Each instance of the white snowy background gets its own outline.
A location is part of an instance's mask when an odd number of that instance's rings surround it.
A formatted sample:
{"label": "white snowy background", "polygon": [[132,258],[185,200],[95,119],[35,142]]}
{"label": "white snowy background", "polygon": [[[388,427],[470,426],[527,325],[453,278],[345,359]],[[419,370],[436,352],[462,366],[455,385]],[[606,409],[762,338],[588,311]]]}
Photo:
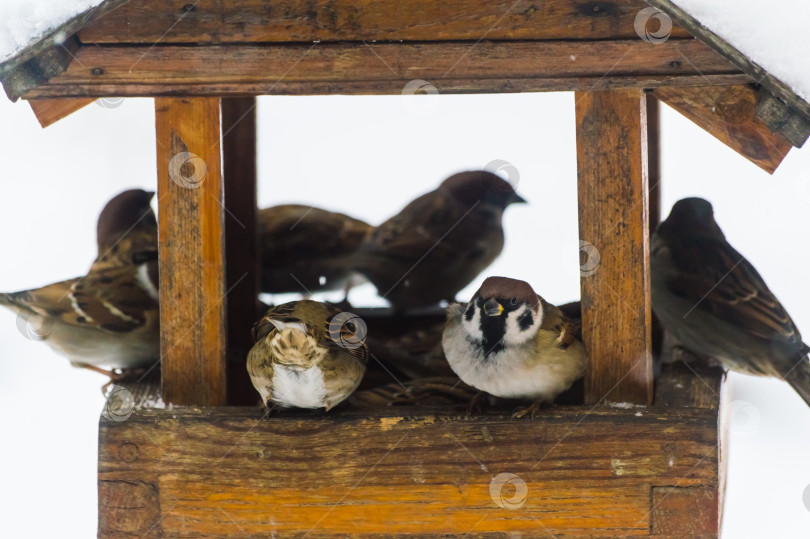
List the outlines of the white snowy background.
{"label": "white snowy background", "polygon": [[[439,96],[432,107],[413,109],[403,97],[272,97],[259,99],[259,198],[262,206],[283,202],[303,202],[344,211],[377,224],[454,171],[482,167],[495,158],[509,161],[520,171],[519,191],[531,204],[508,208],[505,219],[507,240],[503,254],[486,273],[526,278],[552,303],[578,298],[574,95],[561,93],[488,96]],[[155,188],[154,112],[151,99],[130,99],[110,110],[95,103],[43,131],[27,105],[0,100],[0,196],[5,208],[0,214],[1,290],[19,290],[83,274],[94,256],[95,219],[106,200],[127,187]],[[97,422],[102,406],[102,376],[74,368],[41,343],[27,341],[17,330],[14,315],[0,310],[0,420],[3,436],[0,446],[0,536],[22,538],[55,536],[85,538],[96,533],[96,474]],[[810,335],[810,303],[807,207],[810,202],[810,150],[793,150],[775,175],[769,176],[665,106],[662,120],[664,213],[681,197],[699,195],[713,201],[719,221],[733,245],[752,260],[798,324]],[[785,383],[733,375],[731,396],[740,412],[733,417],[724,538],[772,537],[806,539],[810,531],[810,511],[801,498],[810,483],[810,411]],[[368,285],[352,294],[355,303],[370,303],[374,292]],[[468,298],[483,276],[459,295]]]}

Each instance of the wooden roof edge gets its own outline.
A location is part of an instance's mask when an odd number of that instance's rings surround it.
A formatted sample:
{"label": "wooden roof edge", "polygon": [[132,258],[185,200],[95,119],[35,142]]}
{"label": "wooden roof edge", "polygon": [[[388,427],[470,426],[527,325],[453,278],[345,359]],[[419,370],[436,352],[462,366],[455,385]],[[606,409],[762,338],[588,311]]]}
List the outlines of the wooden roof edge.
{"label": "wooden roof edge", "polygon": [[791,87],[774,76],[739,50],[670,0],[644,0],[649,4],[661,10],[697,38],[723,56],[735,66],[753,78],[755,82],[761,86],[760,105],[756,111],[763,120],[775,131],[783,135],[796,147],[801,147],[810,135],[810,104],[796,93]]}
{"label": "wooden roof edge", "polygon": [[46,82],[53,77],[65,71],[73,58],[80,45],[75,36],[71,35],[70,37],[62,41],[57,45],[53,45],[40,49],[37,54],[20,63],[0,74],[0,80],[9,99],[14,102],[31,90]]}
{"label": "wooden roof edge", "polygon": [[18,67],[44,52],[52,48],[61,46],[80,29],[86,25],[93,17],[104,15],[126,3],[131,0],[104,0],[99,5],[90,8],[76,15],[60,25],[51,29],[34,40],[22,49],[0,61],[0,76]]}

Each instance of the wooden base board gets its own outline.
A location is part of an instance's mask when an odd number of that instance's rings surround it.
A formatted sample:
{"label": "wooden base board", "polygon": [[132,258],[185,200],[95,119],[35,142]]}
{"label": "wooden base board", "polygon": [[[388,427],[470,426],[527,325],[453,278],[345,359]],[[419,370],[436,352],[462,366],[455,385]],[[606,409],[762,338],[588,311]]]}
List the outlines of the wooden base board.
{"label": "wooden base board", "polygon": [[347,408],[333,413],[289,411],[267,419],[259,408],[186,408],[138,410],[123,421],[101,420],[99,442],[99,537],[242,537],[370,535],[504,534],[620,537],[717,537],[719,508],[718,404],[719,373],[702,373],[702,381],[683,369],[669,369],[660,390],[674,393],[652,406],[552,407],[533,419],[513,420],[500,410],[469,418],[451,410],[397,407],[374,411]]}

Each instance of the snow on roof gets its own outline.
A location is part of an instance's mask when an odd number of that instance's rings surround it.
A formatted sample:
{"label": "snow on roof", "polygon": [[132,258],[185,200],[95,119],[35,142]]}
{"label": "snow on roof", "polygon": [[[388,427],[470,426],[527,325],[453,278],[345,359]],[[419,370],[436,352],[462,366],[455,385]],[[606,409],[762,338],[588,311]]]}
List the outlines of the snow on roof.
{"label": "snow on roof", "polygon": [[788,86],[805,101],[810,101],[810,55],[807,51],[807,39],[810,22],[810,3],[806,0],[773,0],[766,2],[759,0],[671,0],[711,31],[734,47],[773,76]]}
{"label": "snow on roof", "polygon": [[[810,21],[810,3],[806,0],[772,0],[766,3],[761,0],[670,0],[709,29],[778,79],[792,88],[794,92],[806,101],[810,101],[810,60],[805,39]],[[0,0],[0,63],[9,59],[82,12],[100,4],[105,0]]]}
{"label": "snow on roof", "polygon": [[9,59],[68,21],[75,16],[101,3],[104,0],[0,0],[0,62]]}

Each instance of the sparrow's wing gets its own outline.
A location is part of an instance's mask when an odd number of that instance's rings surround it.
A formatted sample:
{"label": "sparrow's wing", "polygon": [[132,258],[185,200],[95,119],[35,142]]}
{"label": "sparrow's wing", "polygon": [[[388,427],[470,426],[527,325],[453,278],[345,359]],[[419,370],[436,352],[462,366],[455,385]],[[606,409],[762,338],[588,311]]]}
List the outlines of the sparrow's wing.
{"label": "sparrow's wing", "polygon": [[344,255],[357,249],[372,227],[364,222],[341,213],[331,212],[312,207],[299,205],[283,205],[260,210],[258,216],[262,257],[265,264],[277,265],[286,257],[293,256],[296,261],[333,255]]}
{"label": "sparrow's wing", "polygon": [[70,318],[75,312],[69,295],[73,287],[80,279],[76,278],[52,284],[36,289],[17,292],[0,294],[0,304],[4,305],[16,312],[24,312],[50,318]]}
{"label": "sparrow's wing", "polygon": [[800,344],[801,337],[794,323],[782,305],[769,289],[755,268],[739,253],[723,240],[711,244],[688,249],[677,249],[672,257],[678,271],[669,273],[667,281],[668,287],[675,294],[694,302],[695,308],[699,308],[740,327],[752,334],[768,340],[778,336],[789,342]]}
{"label": "sparrow's wing", "polygon": [[[248,353],[247,362],[247,369],[252,383],[261,396],[262,402],[266,404],[273,392],[273,376],[274,372],[273,365],[272,356],[264,342],[255,344]],[[267,325],[272,326],[269,322]]]}
{"label": "sparrow's wing", "polygon": [[382,254],[388,257],[407,259],[419,258],[429,250],[440,251],[452,249],[454,243],[439,241],[455,227],[459,226],[459,219],[464,215],[457,203],[442,193],[435,191],[421,196],[410,203],[399,213],[375,228],[361,249],[361,253],[373,255]]}
{"label": "sparrow's wing", "polygon": [[142,326],[147,321],[146,312],[157,310],[157,303],[140,286],[134,274],[137,270],[135,266],[123,267],[118,266],[100,267],[95,266],[86,277],[56,283],[40,288],[6,295],[2,301],[12,303],[19,308],[56,320],[65,325],[86,328],[95,328],[106,332],[115,333],[131,331]]}
{"label": "sparrow's wing", "polygon": [[538,296],[543,308],[543,319],[541,329],[554,332],[557,336],[554,345],[562,349],[566,349],[573,344],[576,339],[581,337],[581,319],[576,319],[572,320],[566,317],[559,308],[545,301],[542,297]]}
{"label": "sparrow's wing", "polygon": [[100,329],[110,332],[127,332],[142,326],[147,321],[146,312],[157,310],[157,302],[141,286],[136,278],[137,266],[100,268],[95,265],[85,278],[79,279],[73,286],[69,294],[74,308],[75,318],[72,322],[83,325],[88,324],[80,318],[85,318]]}
{"label": "sparrow's wing", "polygon": [[342,319],[337,315],[345,314],[334,304],[318,304],[324,311],[318,316],[323,319],[320,325],[316,324],[315,316],[307,316],[311,321],[308,325],[312,330],[319,345],[327,348],[338,349],[359,360],[365,365],[368,360],[368,347],[365,341],[365,327],[362,321],[348,313]]}
{"label": "sparrow's wing", "polygon": [[365,336],[358,332],[358,327],[350,322],[342,325],[339,329],[330,328],[328,319],[324,329],[324,338],[319,339],[318,344],[327,348],[338,349],[350,355],[365,364],[367,363],[369,354],[367,345],[365,342]]}

